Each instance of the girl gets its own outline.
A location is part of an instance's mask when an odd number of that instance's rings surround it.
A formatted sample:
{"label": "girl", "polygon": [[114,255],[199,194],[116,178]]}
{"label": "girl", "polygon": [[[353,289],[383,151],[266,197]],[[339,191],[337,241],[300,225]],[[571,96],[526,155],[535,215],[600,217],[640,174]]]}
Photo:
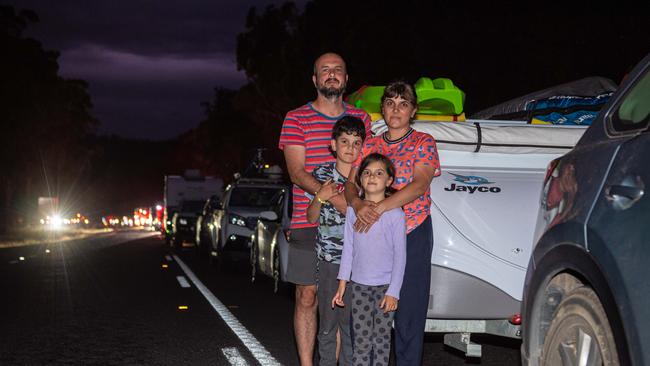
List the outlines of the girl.
{"label": "girl", "polygon": [[[391,337],[391,326],[394,312],[397,308],[400,290],[404,273],[406,258],[406,228],[404,214],[401,208],[394,208],[383,213],[377,223],[366,232],[356,232],[353,226],[356,221],[356,216],[352,207],[347,208],[343,250],[338,276],[339,286],[331,305],[345,306],[343,300],[347,282],[351,280],[351,301],[347,301],[352,310],[353,352],[353,365],[387,365],[389,360]],[[362,188],[362,198],[379,204],[390,192],[390,188],[395,176],[395,168],[387,157],[376,152],[365,157],[360,165],[356,183]]]}

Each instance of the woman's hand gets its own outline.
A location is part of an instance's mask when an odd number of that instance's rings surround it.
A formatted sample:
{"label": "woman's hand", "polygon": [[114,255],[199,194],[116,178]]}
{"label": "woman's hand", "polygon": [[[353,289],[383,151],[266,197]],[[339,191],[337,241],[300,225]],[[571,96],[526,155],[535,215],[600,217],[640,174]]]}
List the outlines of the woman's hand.
{"label": "woman's hand", "polygon": [[371,201],[363,200],[359,200],[353,205],[357,218],[356,222],[354,223],[354,227],[355,231],[363,233],[367,232],[370,228],[379,218],[382,215],[376,211],[377,204]]}
{"label": "woman's hand", "polygon": [[338,194],[339,194],[337,186],[337,184],[333,182],[334,181],[330,178],[322,184],[320,188],[316,193],[316,197],[321,199],[322,200],[327,201],[334,196]]}
{"label": "woman's hand", "polygon": [[381,302],[379,307],[384,310],[384,314],[385,313],[397,310],[398,305],[398,299],[389,295],[385,295]]}
{"label": "woman's hand", "polygon": [[346,281],[340,280],[339,281],[339,286],[335,295],[332,300],[331,307],[333,308],[336,306],[344,307],[345,305],[343,301],[344,293],[345,295],[346,285]]}

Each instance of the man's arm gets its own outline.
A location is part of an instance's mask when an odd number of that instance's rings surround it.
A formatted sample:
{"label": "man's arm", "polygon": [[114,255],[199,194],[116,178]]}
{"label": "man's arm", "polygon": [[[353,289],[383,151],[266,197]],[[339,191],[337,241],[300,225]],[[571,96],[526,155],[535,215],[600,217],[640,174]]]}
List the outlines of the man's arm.
{"label": "man's arm", "polygon": [[305,169],[305,150],[304,146],[296,145],[286,145],[283,151],[288,171],[291,181],[305,191],[311,194],[315,193],[320,187],[320,185],[316,179],[309,173]]}

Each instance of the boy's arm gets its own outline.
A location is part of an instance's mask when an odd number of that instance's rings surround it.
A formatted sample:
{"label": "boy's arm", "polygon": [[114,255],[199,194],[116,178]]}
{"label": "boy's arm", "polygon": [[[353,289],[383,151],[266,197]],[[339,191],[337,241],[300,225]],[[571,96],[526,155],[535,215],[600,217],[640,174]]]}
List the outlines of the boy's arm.
{"label": "boy's arm", "polygon": [[319,199],[318,195],[315,195],[307,209],[307,218],[308,222],[313,224],[318,222],[322,205]]}

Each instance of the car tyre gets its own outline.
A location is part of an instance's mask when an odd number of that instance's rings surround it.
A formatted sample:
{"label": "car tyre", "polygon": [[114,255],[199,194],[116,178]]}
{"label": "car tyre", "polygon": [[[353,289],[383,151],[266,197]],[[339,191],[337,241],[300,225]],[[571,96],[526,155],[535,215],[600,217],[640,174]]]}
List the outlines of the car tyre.
{"label": "car tyre", "polygon": [[288,293],[290,285],[282,280],[281,275],[281,262],[279,250],[278,246],[276,245],[273,252],[273,264],[272,275],[274,286],[274,293],[279,294]]}
{"label": "car tyre", "polygon": [[607,315],[596,293],[589,287],[582,286],[573,290],[563,298],[554,315],[545,338],[540,366],[574,365],[594,365],[615,366],[620,365],[615,342]]}

